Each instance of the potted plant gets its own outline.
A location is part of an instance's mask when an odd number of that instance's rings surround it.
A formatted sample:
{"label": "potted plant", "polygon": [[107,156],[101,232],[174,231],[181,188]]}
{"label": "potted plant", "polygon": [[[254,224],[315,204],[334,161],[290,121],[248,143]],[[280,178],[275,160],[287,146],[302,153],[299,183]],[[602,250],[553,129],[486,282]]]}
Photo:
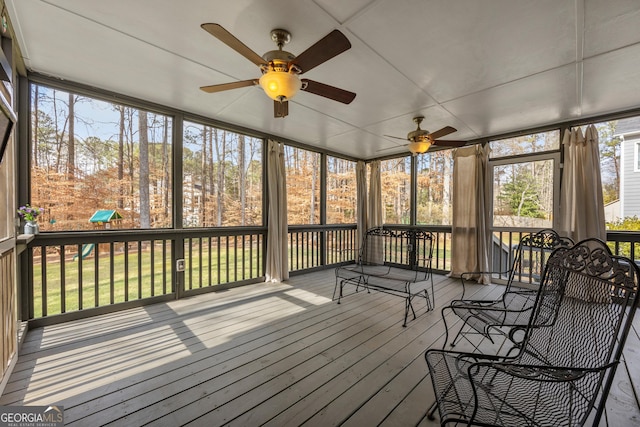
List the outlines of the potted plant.
{"label": "potted plant", "polygon": [[44,208],[38,208],[32,207],[28,204],[24,205],[26,206],[21,206],[17,211],[18,215],[25,221],[24,230],[24,234],[38,234],[39,228],[37,221],[37,217],[44,212]]}

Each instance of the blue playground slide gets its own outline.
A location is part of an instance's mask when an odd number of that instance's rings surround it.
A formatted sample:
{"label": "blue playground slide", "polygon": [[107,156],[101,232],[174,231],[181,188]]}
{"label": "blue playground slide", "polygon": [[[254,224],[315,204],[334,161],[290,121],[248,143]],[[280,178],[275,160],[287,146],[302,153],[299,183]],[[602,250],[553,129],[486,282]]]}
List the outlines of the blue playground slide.
{"label": "blue playground slide", "polygon": [[[82,259],[85,259],[91,252],[94,248],[95,244],[93,243],[89,244],[84,244],[82,247],[81,253],[82,255]],[[78,254],[77,254],[73,256],[73,260],[75,260],[78,258]]]}

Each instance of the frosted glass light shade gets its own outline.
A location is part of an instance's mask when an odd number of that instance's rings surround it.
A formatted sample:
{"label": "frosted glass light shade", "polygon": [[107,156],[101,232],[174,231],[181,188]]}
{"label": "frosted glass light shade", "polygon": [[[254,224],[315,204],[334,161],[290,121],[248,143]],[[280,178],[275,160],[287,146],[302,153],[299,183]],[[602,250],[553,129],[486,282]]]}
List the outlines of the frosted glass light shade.
{"label": "frosted glass light shade", "polygon": [[284,71],[275,71],[271,70],[261,76],[259,80],[260,85],[269,97],[275,100],[281,101],[288,100],[294,97],[301,87],[301,82],[297,75]]}
{"label": "frosted glass light shade", "polygon": [[421,154],[427,152],[432,144],[428,141],[417,141],[409,143],[408,147],[410,152],[414,154]]}

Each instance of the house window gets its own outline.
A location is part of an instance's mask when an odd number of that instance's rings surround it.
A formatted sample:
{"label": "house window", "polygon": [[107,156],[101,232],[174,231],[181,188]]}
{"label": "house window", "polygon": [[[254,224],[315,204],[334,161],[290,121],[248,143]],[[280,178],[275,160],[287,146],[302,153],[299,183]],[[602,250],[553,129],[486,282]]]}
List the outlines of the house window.
{"label": "house window", "polygon": [[[172,150],[171,131],[173,124],[170,117],[124,105],[109,102],[40,85],[31,84],[31,205],[45,209],[38,222],[42,231],[112,228],[163,228],[172,226],[172,194],[171,157]],[[91,221],[99,211],[112,211],[109,222]]]}
{"label": "house window", "polygon": [[263,191],[262,166],[262,152],[263,140],[201,124],[185,121],[183,140],[183,227],[241,226],[262,225],[262,195]]}
{"label": "house window", "polygon": [[557,169],[559,154],[536,156],[527,159],[519,158],[508,161],[496,162],[492,164],[493,186],[492,210],[493,216],[492,225],[497,228],[553,228],[554,211],[555,201],[558,194],[557,184],[554,178],[557,174]]}
{"label": "house window", "polygon": [[551,130],[553,131],[543,132],[499,140],[490,141],[491,150],[490,155],[491,159],[513,156],[519,156],[559,150],[560,146],[560,130]]}
{"label": "house window", "polygon": [[497,228],[554,228],[554,210],[558,203],[559,194],[560,130],[551,131],[531,134],[506,139],[490,141],[490,166],[493,184],[492,195],[492,227]]}

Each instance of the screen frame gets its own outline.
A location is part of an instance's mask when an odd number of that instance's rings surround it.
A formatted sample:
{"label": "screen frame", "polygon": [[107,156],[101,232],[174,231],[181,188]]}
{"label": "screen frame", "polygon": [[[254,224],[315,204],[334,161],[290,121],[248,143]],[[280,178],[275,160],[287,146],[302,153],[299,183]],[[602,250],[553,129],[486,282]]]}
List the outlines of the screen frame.
{"label": "screen frame", "polygon": [[10,138],[12,131],[17,120],[15,113],[0,90],[0,163],[2,163]]}

